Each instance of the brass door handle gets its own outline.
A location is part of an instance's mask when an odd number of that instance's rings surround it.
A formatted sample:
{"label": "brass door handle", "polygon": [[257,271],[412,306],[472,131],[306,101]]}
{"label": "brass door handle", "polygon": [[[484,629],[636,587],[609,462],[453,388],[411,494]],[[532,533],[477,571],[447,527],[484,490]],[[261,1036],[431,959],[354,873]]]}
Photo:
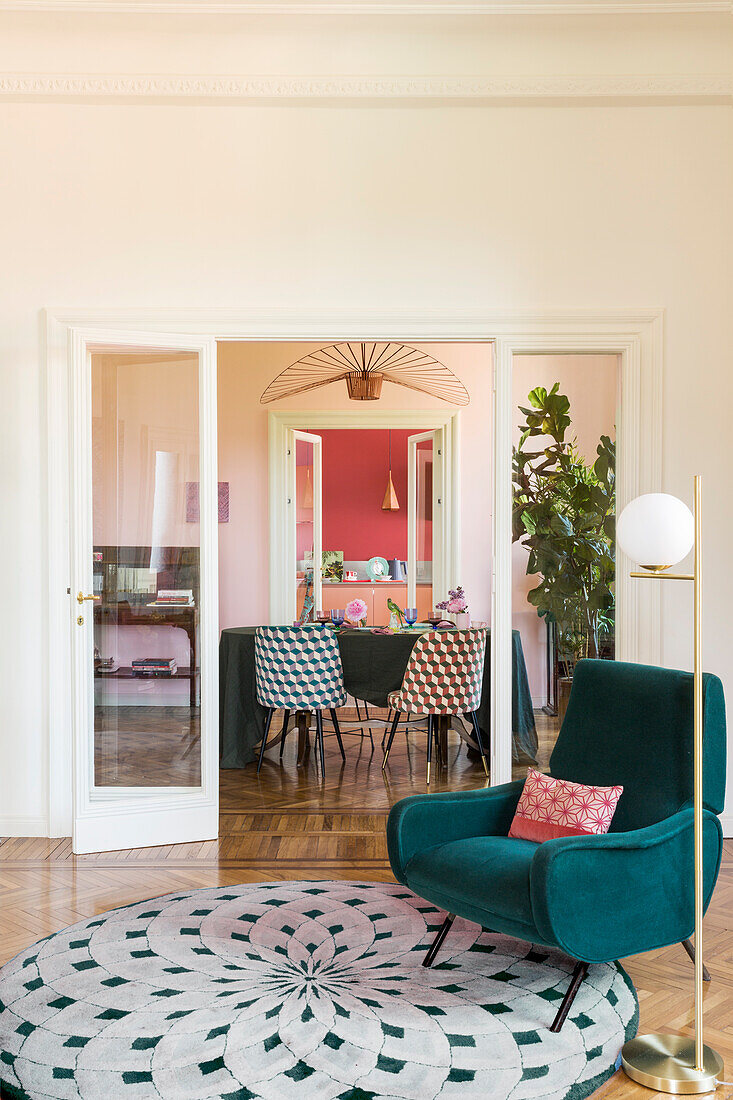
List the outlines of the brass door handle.
{"label": "brass door handle", "polygon": [[77,594],[77,603],[82,604],[86,601],[97,601],[101,600],[101,596],[97,595],[84,595],[80,590]]}

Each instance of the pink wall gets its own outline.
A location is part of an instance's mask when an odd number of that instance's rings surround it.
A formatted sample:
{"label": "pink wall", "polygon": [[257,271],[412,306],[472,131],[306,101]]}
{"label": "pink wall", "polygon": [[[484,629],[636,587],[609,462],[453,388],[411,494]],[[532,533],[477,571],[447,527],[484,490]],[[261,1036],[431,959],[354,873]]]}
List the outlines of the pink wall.
{"label": "pink wall", "polygon": [[[317,350],[325,341],[307,344],[223,342],[219,345],[218,366],[219,398],[219,480],[230,482],[230,523],[219,526],[220,621],[222,628],[269,620],[268,409],[301,410],[307,415],[309,410],[355,409],[347,397],[344,383],[335,383],[265,407],[258,402],[261,394],[275,375],[309,351]],[[467,386],[472,402],[461,411],[461,484],[462,540],[464,551],[460,580],[469,594],[473,617],[485,620],[490,618],[492,520],[489,488],[491,484],[492,345],[476,344],[422,344],[418,345],[448,365]],[[417,410],[446,409],[437,399],[404,388],[385,384],[379,404],[381,409]],[[382,458],[381,497],[386,460]]]}
{"label": "pink wall", "polygon": [[[523,418],[518,406],[528,406],[527,396],[530,390],[539,385],[549,388],[558,380],[561,392],[569,397],[572,425],[567,437],[576,436],[580,452],[590,461],[594,458],[601,433],[615,438],[618,380],[618,361],[615,355],[514,356],[513,366],[514,445],[519,442],[519,423]],[[520,630],[534,705],[538,707],[546,703],[546,630],[544,622],[526,598],[526,593],[537,585],[537,577],[526,575],[527,551],[519,542],[512,547],[512,587],[513,627]]]}

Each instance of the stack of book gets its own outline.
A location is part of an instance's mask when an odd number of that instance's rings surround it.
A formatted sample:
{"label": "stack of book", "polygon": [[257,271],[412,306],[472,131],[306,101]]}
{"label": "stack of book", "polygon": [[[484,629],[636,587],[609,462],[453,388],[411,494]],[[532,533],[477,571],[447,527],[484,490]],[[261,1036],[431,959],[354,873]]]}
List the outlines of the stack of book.
{"label": "stack of book", "polygon": [[194,606],[193,590],[158,590],[155,601],[148,606]]}
{"label": "stack of book", "polygon": [[170,677],[176,674],[177,670],[177,663],[175,658],[162,658],[150,657],[142,659],[136,659],[131,662],[133,676],[146,677]]}

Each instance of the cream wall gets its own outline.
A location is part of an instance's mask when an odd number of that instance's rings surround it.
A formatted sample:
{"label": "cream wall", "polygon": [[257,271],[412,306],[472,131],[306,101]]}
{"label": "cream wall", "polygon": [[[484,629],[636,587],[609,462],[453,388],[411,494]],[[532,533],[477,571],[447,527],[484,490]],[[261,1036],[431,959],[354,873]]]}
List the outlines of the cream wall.
{"label": "cream wall", "polygon": [[[575,99],[492,104],[339,102],[221,103],[50,97],[26,102],[0,96],[0,251],[0,472],[3,504],[0,573],[5,580],[0,743],[0,832],[44,832],[47,823],[46,706],[39,656],[46,619],[43,565],[54,549],[46,543],[44,366],[41,309],[54,305],[107,308],[290,306],[299,309],[437,310],[445,316],[460,312],[661,307],[665,309],[663,482],[665,489],[689,499],[692,472],[705,475],[706,666],[722,675],[733,698],[730,548],[733,536],[724,416],[733,403],[731,282],[733,246],[733,109],[702,97],[651,102]],[[362,19],[364,43],[353,21],[340,39],[331,32],[317,59],[325,73],[435,73],[455,71],[464,55],[474,71],[522,74],[552,68],[569,86],[584,73],[639,74],[730,73],[730,22],[716,16],[708,22],[629,20],[621,36],[605,21],[556,23],[469,24],[419,22],[397,33]],[[161,25],[112,25],[102,18],[80,25],[56,15],[40,22],[5,14],[0,21],[0,62],[6,70],[139,73],[175,69],[293,72],[310,57],[302,25],[282,23],[261,55],[235,51],[249,36],[240,26],[202,32],[176,19],[169,46]],[[664,663],[690,667],[690,609],[687,594],[663,592]],[[464,525],[464,554],[489,552]],[[487,498],[489,483],[477,468],[476,482]]]}

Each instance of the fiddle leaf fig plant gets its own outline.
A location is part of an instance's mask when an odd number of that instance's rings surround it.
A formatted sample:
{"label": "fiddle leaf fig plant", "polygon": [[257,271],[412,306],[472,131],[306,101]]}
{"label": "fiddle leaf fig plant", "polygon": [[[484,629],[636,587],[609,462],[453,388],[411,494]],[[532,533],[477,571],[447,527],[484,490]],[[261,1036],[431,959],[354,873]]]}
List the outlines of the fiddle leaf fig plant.
{"label": "fiddle leaf fig plant", "polygon": [[529,407],[519,407],[525,421],[520,426],[520,443],[513,451],[513,539],[528,549],[527,574],[539,577],[539,584],[528,593],[528,599],[537,609],[538,614],[557,625],[559,654],[571,664],[582,656],[598,657],[601,635],[613,627],[615,560],[615,443],[609,436],[601,435],[594,463],[588,463],[578,450],[576,439],[565,438],[571,426],[570,403],[556,382],[550,390],[538,386],[528,394]]}

